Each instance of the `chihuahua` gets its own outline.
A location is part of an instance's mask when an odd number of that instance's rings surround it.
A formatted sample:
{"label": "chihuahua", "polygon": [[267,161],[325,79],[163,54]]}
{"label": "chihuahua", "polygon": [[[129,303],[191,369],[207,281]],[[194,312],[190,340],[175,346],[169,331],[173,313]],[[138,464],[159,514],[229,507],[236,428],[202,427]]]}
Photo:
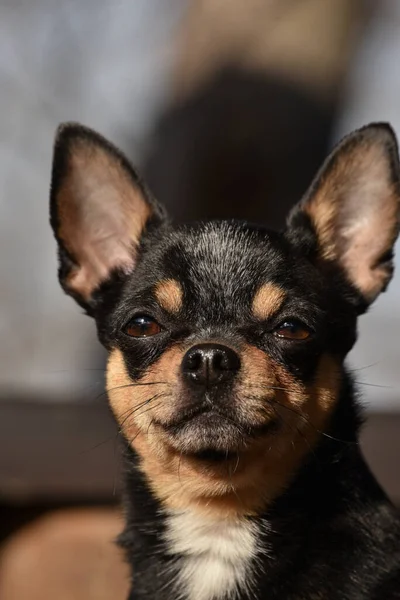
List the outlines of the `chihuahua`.
{"label": "chihuahua", "polygon": [[361,454],[358,441],[361,418],[354,385],[343,361],[356,340],[357,319],[386,288],[393,273],[393,249],[400,223],[399,154],[394,133],[387,124],[371,124],[347,136],[331,153],[302,200],[290,212],[285,230],[279,233],[246,222],[214,221],[175,227],[122,153],[100,135],[78,124],[63,124],[56,134],[51,188],[51,222],[59,248],[59,277],[62,286],[96,322],[99,340],[108,351],[107,388],[109,402],[123,439],[125,528],[119,539],[131,568],[131,600],[378,600],[400,598],[400,520],[396,511],[371,474]]}

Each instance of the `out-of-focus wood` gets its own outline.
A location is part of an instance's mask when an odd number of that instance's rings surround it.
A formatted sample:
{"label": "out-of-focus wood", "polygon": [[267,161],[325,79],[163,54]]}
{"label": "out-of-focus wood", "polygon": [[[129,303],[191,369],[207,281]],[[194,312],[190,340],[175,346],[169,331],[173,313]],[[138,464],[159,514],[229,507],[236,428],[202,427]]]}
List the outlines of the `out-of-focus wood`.
{"label": "out-of-focus wood", "polygon": [[[393,501],[400,506],[400,469],[399,465],[400,449],[400,411],[387,411],[389,412],[373,413],[369,414],[362,434],[362,447],[367,461],[378,480]],[[399,409],[400,407],[400,397],[399,399]]]}
{"label": "out-of-focus wood", "polygon": [[0,600],[123,600],[127,597],[129,585],[129,573],[121,552],[113,542],[122,528],[122,520],[116,511],[109,509],[83,509],[51,513],[23,528],[8,541],[0,553]]}
{"label": "out-of-focus wood", "polygon": [[96,401],[90,401],[80,398],[54,402],[31,398],[28,402],[18,397],[0,401],[0,503],[31,505],[72,502],[103,502],[115,501],[120,477],[120,463],[118,455],[118,434],[104,395]]}

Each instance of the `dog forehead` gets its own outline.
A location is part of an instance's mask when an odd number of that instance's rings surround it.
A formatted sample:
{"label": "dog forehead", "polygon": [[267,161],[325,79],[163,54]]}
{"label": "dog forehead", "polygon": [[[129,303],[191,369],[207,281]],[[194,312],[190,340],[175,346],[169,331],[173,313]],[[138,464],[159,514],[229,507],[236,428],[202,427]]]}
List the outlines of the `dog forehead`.
{"label": "dog forehead", "polygon": [[267,231],[238,224],[222,222],[223,223],[209,223],[190,229],[186,229],[183,235],[178,237],[170,249],[167,264],[175,266],[175,274],[176,278],[182,277],[189,283],[201,288],[210,288],[228,291],[241,287],[254,286],[260,280],[269,276],[275,276],[284,265],[283,256],[276,241],[271,239],[271,235]]}
{"label": "dog forehead", "polygon": [[124,308],[134,306],[162,308],[172,319],[189,319],[192,326],[206,324],[235,325],[244,321],[249,315],[258,321],[267,319],[274,315],[288,302],[302,305],[303,309],[307,306],[319,306],[322,282],[309,262],[293,252],[283,235],[260,227],[228,222],[210,222],[168,231],[162,237],[149,237],[143,248],[143,253],[137,269],[127,281],[119,306],[122,313]]}
{"label": "dog forehead", "polygon": [[[135,279],[144,291],[145,295],[150,294],[157,304],[173,316],[190,315],[192,324],[197,320],[202,323],[206,321],[230,323],[239,319],[249,312],[255,313],[255,299],[259,290],[267,281],[278,287],[287,272],[287,263],[280,236],[262,229],[238,223],[224,222],[209,222],[171,231],[161,242],[158,248],[150,248],[142,264],[141,273],[136,273]],[[274,291],[267,296],[276,298]],[[269,302],[262,302],[264,307]]]}

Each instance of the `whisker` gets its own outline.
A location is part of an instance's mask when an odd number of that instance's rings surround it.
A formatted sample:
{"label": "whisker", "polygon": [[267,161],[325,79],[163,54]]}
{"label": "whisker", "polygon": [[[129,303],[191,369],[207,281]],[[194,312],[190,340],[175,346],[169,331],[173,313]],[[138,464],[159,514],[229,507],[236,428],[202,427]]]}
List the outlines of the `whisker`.
{"label": "whisker", "polygon": [[147,405],[151,402],[156,398],[156,395],[142,402],[137,406],[133,407],[131,407],[126,411],[123,413],[124,417],[122,420],[118,420],[119,428],[121,430],[126,421],[142,408]]}
{"label": "whisker", "polygon": [[[125,417],[121,422],[118,423],[118,427],[115,435],[110,436],[104,440],[103,440],[92,447],[81,452],[78,454],[84,454],[88,452],[96,449],[102,445],[107,443],[112,440],[116,440],[123,432],[122,428],[125,422],[131,417],[139,410],[153,401],[163,396],[162,394],[156,394],[156,395],[146,400],[139,405],[135,407],[130,408],[121,415]],[[164,394],[165,397],[168,394]]]}
{"label": "whisker", "polygon": [[130,383],[110,388],[107,389],[107,392],[114,391],[120,389],[128,388],[133,387],[149,386],[154,385],[166,385],[170,387],[172,386],[169,382],[161,381],[156,381],[154,382],[130,382]]}
{"label": "whisker", "polygon": [[[152,419],[151,418],[149,425],[145,434],[146,436],[147,437],[151,435],[159,435],[159,432],[156,431],[150,432],[150,426],[154,424],[154,420]],[[131,447],[132,445],[138,436],[142,433],[144,433],[143,431],[139,430],[134,436],[134,437],[129,439],[128,442],[128,443]]]}
{"label": "whisker", "polygon": [[[250,383],[245,385],[248,387],[261,389],[265,389],[295,393],[297,392],[296,388],[287,387],[270,385],[266,384],[250,384]],[[340,382],[342,377],[338,377],[334,379],[330,377],[332,384],[327,386],[328,381],[316,378],[314,381],[316,383],[322,383],[325,385],[317,385],[318,389],[327,389],[332,391],[336,391],[336,386],[333,386],[333,382]],[[382,389],[393,389],[393,386],[380,384],[376,384],[352,379],[356,385],[374,387]]]}
{"label": "whisker", "polygon": [[[145,409],[147,410],[141,410],[141,412],[137,414],[140,416],[156,408],[162,404],[161,400],[159,403],[158,403],[154,406],[149,406]],[[153,400],[166,397],[163,395],[158,395],[157,397],[153,398]],[[134,415],[132,414],[128,417],[132,417]]]}
{"label": "whisker", "polygon": [[[375,384],[370,382],[366,382],[354,379],[352,380],[356,385],[360,385],[373,387],[380,388],[391,389],[394,387],[392,386],[380,384]],[[322,383],[326,383],[324,380],[317,378],[313,381]],[[341,381],[341,378],[337,377],[334,381],[339,382]],[[324,387],[328,389],[332,389],[334,388],[329,388],[326,385],[322,387]],[[319,386],[317,387],[321,387],[323,386]]]}
{"label": "whisker", "polygon": [[150,428],[153,424],[154,423],[154,419],[152,418],[151,417],[146,433],[147,438],[149,436],[149,432]]}
{"label": "whisker", "polygon": [[[146,406],[148,407],[147,410],[154,408],[153,406],[149,407],[148,406],[151,403],[155,400],[161,398],[168,396],[168,394],[167,394],[160,393],[155,395],[131,409],[126,417],[121,421],[119,421],[120,430],[122,430],[122,428],[126,421],[130,418],[140,410]],[[148,411],[142,411],[138,414],[140,415]]]}
{"label": "whisker", "polygon": [[323,436],[335,441],[346,444],[353,445],[358,445],[358,441],[347,440],[343,440],[330,435],[320,430],[311,422],[309,418],[304,415],[304,414],[297,410],[292,407],[287,406],[274,399],[267,399],[267,402],[275,404],[285,409],[290,411],[300,417],[318,433]]}
{"label": "whisker", "polygon": [[[105,439],[100,442],[99,442],[93,446],[80,452],[79,451],[79,455],[83,455],[88,453],[92,451],[109,442],[115,438],[115,437],[116,436],[112,435]],[[118,436],[118,431],[117,434]]]}
{"label": "whisker", "polygon": [[376,361],[376,362],[366,365],[362,367],[355,367],[351,368],[347,366],[346,369],[346,370],[350,372],[354,372],[364,370],[370,368],[371,368],[380,364],[380,361]]}
{"label": "whisker", "polygon": [[95,371],[105,372],[108,370],[105,368],[85,368],[79,367],[81,368],[58,369],[47,370],[43,372],[46,373],[65,373],[69,372],[74,373],[78,372]]}
{"label": "whisker", "polygon": [[120,461],[116,459],[116,445],[114,442],[114,471],[113,492],[113,498],[116,494],[117,488],[117,477],[120,478],[120,468],[121,470]]}
{"label": "whisker", "polygon": [[131,382],[133,383],[125,384],[120,386],[116,386],[111,388],[105,389],[104,391],[94,398],[95,401],[106,395],[111,392],[132,387],[146,386],[157,385],[165,385],[171,387],[173,386],[168,382]]}
{"label": "whisker", "polygon": [[[311,422],[309,418],[299,411],[294,408],[281,403],[275,398],[265,398],[263,399],[271,405],[275,404],[295,414],[306,422],[310,426],[314,428],[316,432],[325,437],[342,443],[353,445],[358,445],[358,441],[344,440],[340,439],[320,430]],[[281,390],[287,392],[294,391],[290,389],[277,386],[270,386],[266,384],[255,384],[257,385],[248,384],[248,387],[258,389],[261,391],[266,390]],[[262,399],[258,398],[260,400]]]}
{"label": "whisker", "polygon": [[[318,463],[317,457],[312,446],[311,446],[307,437],[302,430],[298,427],[296,425],[294,429],[291,424],[283,418],[283,417],[277,410],[275,406],[273,406],[274,411],[277,416],[282,420],[285,425],[289,426],[289,427],[293,433],[297,432],[303,439],[305,442],[309,450],[312,454],[314,458]],[[293,447],[294,449],[294,444],[292,441]]]}
{"label": "whisker", "polygon": [[180,485],[182,488],[184,487],[182,482],[181,477],[180,471],[182,459],[182,453],[179,453],[178,468],[178,478]]}
{"label": "whisker", "polygon": [[248,383],[250,384],[246,384],[246,388],[253,388],[263,390],[267,389],[270,390],[277,391],[292,392],[296,392],[298,388],[292,387],[294,388],[273,385],[263,384],[254,384]]}
{"label": "whisker", "polygon": [[239,452],[236,453],[237,457],[237,458],[235,466],[233,470],[233,474],[235,474],[236,473],[239,466],[240,457]]}

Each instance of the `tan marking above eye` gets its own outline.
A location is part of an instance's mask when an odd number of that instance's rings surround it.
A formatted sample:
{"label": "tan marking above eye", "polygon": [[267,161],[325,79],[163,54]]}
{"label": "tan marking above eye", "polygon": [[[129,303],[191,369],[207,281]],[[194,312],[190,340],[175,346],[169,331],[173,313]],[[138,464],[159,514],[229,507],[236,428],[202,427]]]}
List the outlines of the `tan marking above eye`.
{"label": "tan marking above eye", "polygon": [[[156,446],[160,441],[159,437],[150,436],[146,435],[152,419],[163,422],[171,418],[173,408],[171,400],[172,389],[179,384],[180,366],[184,352],[178,346],[165,351],[140,380],[140,384],[130,377],[122,352],[118,349],[112,350],[109,356],[107,367],[107,392],[111,408],[121,428],[124,432],[128,440],[135,440],[134,447],[141,443],[141,437],[135,438],[136,434],[140,431],[144,436],[145,442],[153,442]],[[168,403],[164,400],[168,398]]]}
{"label": "tan marking above eye", "polygon": [[156,299],[162,308],[168,312],[173,313],[177,313],[181,309],[183,300],[183,292],[181,284],[177,280],[171,279],[166,279],[158,282],[155,288],[155,295]]}
{"label": "tan marking above eye", "polygon": [[275,315],[282,305],[285,298],[285,293],[278,285],[271,282],[269,282],[262,285],[257,291],[254,297],[252,305],[252,310],[254,317],[261,320],[265,320]]}

